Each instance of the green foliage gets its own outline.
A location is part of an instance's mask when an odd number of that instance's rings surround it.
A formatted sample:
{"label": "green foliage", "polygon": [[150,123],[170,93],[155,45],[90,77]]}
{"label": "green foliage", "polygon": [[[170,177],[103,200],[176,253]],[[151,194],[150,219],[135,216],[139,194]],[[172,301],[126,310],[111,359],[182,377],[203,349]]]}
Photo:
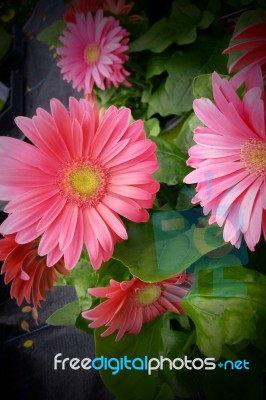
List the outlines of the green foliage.
{"label": "green foliage", "polygon": [[213,226],[204,227],[204,223],[200,226],[196,227],[195,225],[190,226],[186,220],[175,211],[173,223],[179,218],[181,218],[180,223],[184,224],[183,228],[176,233],[169,226],[169,231],[162,230],[162,226],[166,225],[167,221],[171,221],[172,216],[165,213],[158,213],[154,214],[152,220],[144,224],[139,224],[127,223],[128,240],[117,244],[115,250],[113,257],[128,267],[132,275],[134,275],[147,282],[153,282],[160,281],[187,269],[196,261],[206,254],[225,245],[222,237],[220,228]]}
{"label": "green foliage", "polygon": [[212,73],[214,70],[222,74],[226,73],[226,58],[222,56],[222,52],[228,42],[227,38],[218,40],[213,37],[199,37],[196,43],[190,46],[183,52],[177,51],[166,64],[166,69],[168,73],[168,77],[151,96],[149,100],[148,117],[157,113],[164,117],[172,114],[179,115],[191,110],[193,98],[192,85],[195,76]]}
{"label": "green foliage", "polygon": [[59,39],[60,34],[66,29],[66,23],[62,20],[58,20],[46,28],[37,35],[37,39],[41,42],[53,48],[62,45],[62,44]]}
{"label": "green foliage", "polygon": [[169,19],[163,18],[155,23],[145,34],[130,44],[129,52],[136,52],[146,50],[156,53],[160,53],[173,43],[180,45],[192,43],[196,40],[197,35],[196,30],[197,25],[201,20],[201,14],[199,9],[195,6],[191,4],[185,5],[180,5],[178,1],[174,1],[172,4],[172,12]]}
{"label": "green foliage", "polygon": [[79,315],[81,311],[79,303],[79,301],[77,300],[67,304],[61,308],[57,310],[48,318],[46,322],[51,325],[58,326],[62,326],[75,325],[77,318]]}
{"label": "green foliage", "polygon": [[[97,356],[134,358],[167,356],[171,359],[178,357],[214,357],[218,360],[245,358],[253,363],[254,374],[232,371],[230,380],[227,372],[217,368],[213,371],[164,370],[150,376],[144,371],[132,371],[124,370],[113,376],[111,369],[100,371],[103,381],[117,399],[152,400],[172,400],[177,397],[187,397],[204,393],[206,400],[218,399],[259,399],[262,390],[260,376],[265,360],[266,347],[265,342],[266,310],[265,292],[266,286],[264,253],[266,248],[264,243],[258,245],[255,252],[249,254],[248,268],[243,268],[241,264],[245,262],[229,251],[233,247],[223,241],[222,230],[216,226],[209,226],[207,216],[181,227],[178,233],[170,226],[169,230],[160,228],[160,223],[167,225],[167,213],[179,216],[178,210],[188,210],[192,214],[199,208],[192,208],[191,199],[195,194],[194,186],[183,185],[183,179],[191,170],[186,164],[188,150],[194,145],[193,134],[195,127],[202,125],[193,112],[193,99],[207,97],[213,101],[211,75],[215,71],[225,78],[229,78],[227,68],[228,57],[222,54],[232,36],[226,33],[231,14],[238,8],[239,15],[235,31],[263,19],[263,11],[255,9],[242,13],[247,5],[263,4],[263,0],[253,2],[249,0],[209,1],[174,0],[162,4],[160,10],[155,9],[153,3],[145,0],[140,4],[135,4],[137,13],[141,13],[143,17],[141,22],[134,24],[128,16],[119,16],[120,22],[130,33],[129,59],[125,65],[130,74],[128,80],[132,85],[95,91],[99,105],[106,108],[113,104],[119,107],[131,107],[133,119],[143,118],[145,132],[157,145],[157,155],[160,167],[153,177],[162,185],[156,197],[149,222],[137,224],[125,221],[129,239],[116,244],[112,260],[104,263],[98,271],[93,270],[85,254],[68,277],[61,277],[59,284],[72,285],[77,292],[77,300],[56,311],[47,322],[53,325],[73,325],[89,334],[93,330],[88,328],[88,321],[82,318],[81,312],[99,304],[99,300],[86,292],[89,287],[108,286],[111,278],[120,281],[129,280],[133,275],[146,282],[158,282],[182,271],[194,272],[195,283],[183,302],[186,315],[177,315],[169,312],[149,323],[144,324],[139,336],[125,334],[121,341],[115,342],[115,334],[105,338],[100,336],[103,329],[94,330]],[[62,21],[57,21],[38,35],[38,39],[50,47],[62,45],[58,38],[67,25]],[[229,55],[229,63],[238,55]]]}
{"label": "green foliage", "polygon": [[263,335],[266,325],[266,300],[265,296],[266,282],[266,277],[260,273],[240,267],[227,267],[222,269],[199,271],[197,278],[197,282],[183,302],[183,306],[188,314],[195,323],[197,335],[197,344],[203,354],[217,359],[221,356],[223,344],[234,345],[246,339],[255,339]]}
{"label": "green foliage", "polygon": [[12,40],[12,38],[10,34],[0,27],[0,60],[2,60],[6,54],[10,47]]}
{"label": "green foliage", "polygon": [[86,258],[81,258],[79,262],[76,267],[72,270],[70,275],[62,277],[60,283],[62,285],[71,285],[75,288],[81,309],[84,310],[90,308],[92,301],[91,297],[86,290],[90,287],[94,287],[97,281],[97,276],[95,272],[92,268],[90,263]]}
{"label": "green foliage", "polygon": [[[149,358],[156,357],[163,351],[163,345],[161,335],[161,319],[157,319],[146,324],[138,335],[126,335],[118,342],[115,341],[115,334],[105,337],[101,337],[102,329],[96,329],[95,334],[96,356],[104,356],[108,358],[127,356],[128,360],[136,357],[141,358],[148,356]],[[150,400],[154,399],[160,387],[163,383],[156,374],[148,375],[147,371],[139,370],[129,371],[125,369],[121,371],[117,374],[113,375],[111,370],[106,370],[102,369],[100,372],[102,379],[108,389],[116,395],[118,400],[124,400],[125,396],[129,400],[140,400],[145,399]]]}
{"label": "green foliage", "polygon": [[169,185],[174,185],[178,183],[182,183],[185,176],[190,172],[190,168],[186,164],[187,156],[178,149],[175,145],[170,143],[163,139],[163,135],[162,137],[153,138],[157,146],[156,155],[157,155],[160,167],[158,171],[154,175],[155,179],[161,182],[167,183]]}

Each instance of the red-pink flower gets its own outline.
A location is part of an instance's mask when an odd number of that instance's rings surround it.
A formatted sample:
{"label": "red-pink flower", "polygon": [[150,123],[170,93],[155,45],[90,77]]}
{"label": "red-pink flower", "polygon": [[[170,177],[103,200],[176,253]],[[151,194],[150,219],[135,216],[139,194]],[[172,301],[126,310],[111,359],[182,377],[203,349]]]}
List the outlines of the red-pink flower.
{"label": "red-pink flower", "polygon": [[193,105],[195,113],[204,125],[195,129],[194,139],[197,144],[189,150],[189,157],[188,164],[196,169],[184,178],[185,183],[197,183],[196,189],[197,193],[193,202],[201,202],[205,215],[211,212],[210,223],[216,222],[220,226],[224,225],[223,237],[225,241],[229,241],[238,248],[243,235],[250,250],[254,250],[254,246],[260,241],[262,228],[266,239],[266,145],[265,122],[265,99],[263,82],[260,69],[257,65],[251,72],[249,80],[249,88],[241,100],[230,81],[220,78],[216,72],[212,77],[213,93],[215,104],[207,98],[196,99]]}
{"label": "red-pink flower", "polygon": [[248,75],[251,69],[254,65],[259,64],[263,71],[265,75],[266,71],[266,20],[249,26],[242,29],[234,34],[231,40],[230,44],[228,48],[224,50],[223,54],[229,54],[236,53],[237,55],[236,59],[230,64],[229,69],[229,73],[233,72],[238,71],[234,78],[233,82],[237,82],[238,86],[247,79]]}
{"label": "red-pink flower", "polygon": [[64,15],[64,20],[67,22],[71,22],[75,23],[76,19],[76,15],[81,13],[86,14],[89,12],[93,13],[100,9],[103,9],[103,0],[74,0],[70,3],[66,3],[66,11]]}
{"label": "red-pink flower", "polygon": [[[127,3],[125,0],[75,0],[70,4],[66,4],[66,11],[64,15],[64,20],[67,22],[75,22],[76,14],[81,13],[86,14],[89,12],[93,13],[100,9],[111,13],[117,16],[124,15],[128,15],[131,11],[132,7],[134,6],[134,2]],[[142,18],[137,15],[133,15],[129,17],[132,21],[138,21]]]}
{"label": "red-pink flower", "polygon": [[39,241],[35,240],[26,244],[18,244],[15,240],[15,235],[9,235],[0,240],[0,260],[4,262],[1,273],[5,275],[4,280],[7,285],[12,281],[10,292],[11,298],[15,298],[19,306],[25,298],[28,304],[33,303],[35,308],[40,305],[40,301],[45,299],[46,292],[52,290],[54,282],[58,282],[58,277],[57,272],[66,276],[69,272],[65,269],[62,258],[53,267],[48,267],[46,263],[46,257],[41,257],[37,254],[38,242]]}
{"label": "red-pink flower", "polygon": [[118,330],[116,340],[120,340],[125,333],[138,334],[141,329],[143,324],[161,315],[167,311],[171,311],[178,314],[183,312],[181,302],[183,298],[187,293],[193,281],[192,276],[184,272],[173,277],[160,282],[152,283],[147,283],[142,281],[135,276],[129,281],[118,282],[114,280],[110,280],[110,286],[106,287],[93,288],[87,289],[90,295],[107,299],[93,309],[83,312],[83,317],[92,321],[88,327],[95,328],[106,325],[107,329],[100,336],[107,336]]}
{"label": "red-pink flower", "polygon": [[146,138],[141,120],[130,123],[131,113],[127,108],[116,109],[115,105],[99,112],[97,106],[84,99],[78,101],[74,98],[70,98],[69,111],[56,99],[51,100],[51,115],[42,108],[37,109],[37,115],[32,118],[16,117],[16,123],[33,145],[10,137],[0,137],[0,163],[2,170],[0,177],[0,199],[9,201],[4,211],[10,213],[1,226],[1,233],[6,234],[16,233],[16,241],[21,244],[28,243],[40,236],[38,252],[41,256],[47,255],[47,266],[55,265],[63,255],[66,268],[72,268],[78,262],[84,242],[94,268],[99,268],[103,260],[108,260],[112,255],[115,243],[119,240],[127,239],[127,232],[119,215],[135,222],[143,222],[149,220],[149,214],[145,209],[152,207],[155,194],[159,189],[159,185],[152,177],[152,173],[159,168],[155,153],[156,144]]}
{"label": "red-pink flower", "polygon": [[113,84],[116,88],[119,83],[130,86],[126,79],[129,74],[123,65],[127,60],[129,56],[124,53],[128,50],[129,32],[124,29],[120,26],[119,21],[112,17],[104,17],[102,10],[99,10],[94,17],[90,12],[86,16],[82,14],[77,14],[75,23],[71,22],[67,24],[67,28],[60,37],[63,46],[56,49],[58,55],[60,56],[57,64],[60,68],[64,79],[72,83],[73,87],[79,91],[83,89],[87,95],[92,92],[94,85],[101,89],[110,88]]}

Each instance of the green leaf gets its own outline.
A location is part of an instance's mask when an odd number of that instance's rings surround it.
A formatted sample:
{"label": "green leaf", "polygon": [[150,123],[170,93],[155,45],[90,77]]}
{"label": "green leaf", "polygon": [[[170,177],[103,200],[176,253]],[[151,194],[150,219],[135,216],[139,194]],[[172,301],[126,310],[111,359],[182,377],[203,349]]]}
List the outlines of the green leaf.
{"label": "green leaf", "polygon": [[[197,261],[203,259],[203,263],[207,262],[209,253],[214,252],[218,249],[226,246],[222,234],[222,230],[216,225],[206,225],[208,218],[201,218],[201,213],[199,209],[192,209],[184,211],[170,211],[155,213],[152,216],[158,263],[158,271],[167,274],[176,274],[188,268]],[[215,258],[215,253],[211,258]],[[198,226],[194,225],[196,222]],[[205,255],[207,258],[203,258]]]}
{"label": "green leaf", "polygon": [[168,60],[171,54],[171,52],[167,51],[165,51],[159,54],[152,54],[149,58],[147,62],[146,78],[149,79],[153,77],[154,76],[159,75],[165,71],[166,69],[166,63]]}
{"label": "green leaf", "polygon": [[116,280],[120,282],[131,279],[131,276],[128,269],[122,263],[115,259],[112,259],[107,262],[103,263],[97,272],[98,278],[97,283],[97,287],[108,286],[111,279],[112,279]]}
{"label": "green leaf", "polygon": [[[162,211],[152,214],[152,220],[144,224],[136,224],[127,222],[128,240],[117,244],[114,252],[113,257],[123,263],[130,270],[131,274],[137,276],[143,281],[152,282],[161,281],[186,269],[203,256],[216,249],[225,246],[220,228],[216,226],[212,226],[200,227],[202,222],[201,214],[194,209],[182,212],[174,211]],[[194,224],[195,219],[199,221],[199,228],[191,224],[190,219]],[[203,221],[207,222],[206,217]]]}
{"label": "green leaf", "polygon": [[73,325],[73,327],[76,323],[76,320],[79,315],[81,311],[80,306],[78,300],[72,302],[67,304],[61,308],[55,311],[47,320],[47,324],[55,326],[66,326]]}
{"label": "green leaf", "polygon": [[215,18],[214,14],[207,10],[204,10],[202,14],[202,16],[200,22],[198,24],[198,29],[204,30],[208,28],[214,20]]}
{"label": "green leaf", "polygon": [[173,43],[180,45],[188,44],[194,42],[197,36],[196,27],[200,20],[200,10],[195,6],[190,4],[185,6],[179,5],[177,1],[173,3],[173,8],[171,16],[169,19],[163,18],[155,23],[147,32],[130,44],[129,48],[129,52],[137,52],[145,50],[149,50],[155,53],[160,53]]}
{"label": "green leaf", "polygon": [[241,267],[226,267],[208,271],[204,270],[198,272],[197,283],[183,300],[183,306],[187,313],[194,322],[196,327],[197,337],[197,344],[203,354],[217,359],[221,356],[222,350],[224,344],[233,345],[247,339],[255,339],[260,336],[265,329],[266,319],[266,299],[265,295],[266,285],[266,277],[260,273]]}
{"label": "green leaf", "polygon": [[190,147],[191,147],[196,144],[195,143],[193,139],[193,133],[194,129],[198,126],[202,126],[201,122],[194,113],[191,113],[188,118],[187,118],[183,124],[181,129],[175,140],[175,143],[178,148],[181,152],[187,153]]}
{"label": "green leaf", "polygon": [[180,115],[186,112],[191,111],[193,99],[192,84],[194,78],[199,75],[211,73],[215,70],[223,74],[227,73],[226,58],[221,54],[229,40],[225,38],[218,41],[211,37],[205,37],[201,36],[196,43],[192,45],[184,53],[178,52],[173,55],[166,65],[168,76],[166,80],[151,96],[149,100],[148,116],[150,117],[158,112],[161,116],[167,116],[172,114],[176,115]]}
{"label": "green leaf", "polygon": [[[204,74],[198,76],[194,78],[193,83],[193,94],[195,98],[199,98],[203,97],[208,98],[213,101],[212,79],[212,74]],[[221,78],[225,79],[229,79],[229,75],[224,75],[220,74]]]}
{"label": "green leaf", "polygon": [[[163,345],[161,337],[161,318],[157,319],[144,325],[141,331],[138,335],[132,335],[126,334],[119,342],[115,342],[115,334],[105,337],[101,337],[102,329],[95,329],[95,338],[96,354],[98,357],[103,356],[109,359],[114,357],[119,358],[126,357],[131,360],[135,358],[144,359],[145,355],[150,358],[159,356],[163,351]],[[122,400],[126,399],[131,400],[153,400],[163,382],[158,378],[157,373],[148,375],[147,370],[128,370],[125,368],[116,374],[111,369],[101,369],[100,374],[104,383],[111,392],[115,394],[118,400]],[[135,365],[141,365],[139,360]]]}
{"label": "green leaf", "polygon": [[63,44],[59,41],[59,37],[66,28],[66,23],[62,20],[58,20],[54,22],[49,26],[42,31],[37,35],[37,39],[41,42],[49,46],[56,47],[57,47]]}
{"label": "green leaf", "polygon": [[160,131],[160,124],[158,119],[156,118],[152,118],[144,122],[144,130],[149,138],[150,136],[155,137],[159,135]]}
{"label": "green leaf", "polygon": [[163,135],[162,137],[152,138],[157,145],[156,153],[160,167],[158,171],[154,174],[154,178],[159,182],[163,182],[169,185],[175,185],[178,183],[182,183],[184,178],[191,170],[186,164],[187,155],[181,152],[175,145],[170,143],[163,139]]}
{"label": "green leaf", "polygon": [[10,34],[5,31],[5,30],[0,27],[0,60],[2,60],[6,54],[10,47],[12,42],[12,38]]}
{"label": "green leaf", "polygon": [[145,281],[160,281],[169,277],[169,274],[163,274],[159,271],[158,266],[156,250],[152,222],[150,221],[144,224],[135,224],[130,222],[126,222],[126,226],[128,234],[128,240],[117,244],[114,251],[113,258],[118,260],[124,264],[130,270],[131,274],[136,276]]}
{"label": "green leaf", "polygon": [[93,269],[89,261],[83,258],[81,258],[79,262],[71,272],[70,275],[61,277],[60,285],[70,285],[74,286],[76,291],[80,306],[81,309],[84,310],[89,309],[92,303],[92,297],[88,294],[87,289],[90,287],[95,287],[98,278],[96,273]]}
{"label": "green leaf", "polygon": [[206,97],[213,101],[212,81],[211,79],[212,75],[213,74],[202,74],[204,75],[199,75],[194,78],[193,83],[193,96],[196,98]]}

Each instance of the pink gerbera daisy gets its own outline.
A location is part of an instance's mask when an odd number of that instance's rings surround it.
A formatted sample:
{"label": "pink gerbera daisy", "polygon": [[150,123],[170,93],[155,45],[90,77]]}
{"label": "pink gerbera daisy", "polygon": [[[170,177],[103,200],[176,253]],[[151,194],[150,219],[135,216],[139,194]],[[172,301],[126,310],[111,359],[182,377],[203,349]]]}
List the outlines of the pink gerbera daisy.
{"label": "pink gerbera daisy", "polygon": [[46,261],[46,257],[40,257],[37,253],[38,239],[26,244],[18,244],[15,240],[15,235],[9,235],[0,241],[0,260],[4,262],[1,273],[6,275],[5,276],[4,280],[7,285],[12,281],[10,291],[11,297],[16,299],[19,306],[24,299],[29,303],[33,303],[34,307],[40,306],[40,301],[45,299],[46,292],[52,290],[54,282],[58,282],[58,277],[57,272],[66,276],[69,272],[64,267],[63,261],[61,258],[53,267],[47,267]]}
{"label": "pink gerbera daisy", "polygon": [[187,164],[197,169],[185,177],[184,183],[197,183],[196,189],[197,193],[193,200],[194,204],[199,201],[203,208],[205,215],[211,212],[210,223],[216,222],[220,226],[224,225],[224,239],[239,248],[243,234],[250,251],[254,249],[260,238],[262,229],[266,238],[266,145],[265,122],[265,102],[263,82],[260,69],[257,65],[250,73],[253,80],[253,85],[249,81],[249,88],[241,100],[237,94],[230,81],[221,79],[216,72],[212,75],[213,93],[215,104],[206,98],[194,100],[193,107],[197,116],[205,126],[197,127],[194,131],[194,139],[197,144],[189,150],[190,157]]}
{"label": "pink gerbera daisy", "polygon": [[131,114],[128,108],[117,109],[114,105],[100,112],[96,106],[84,99],[77,101],[74,97],[69,100],[70,112],[56,99],[51,100],[51,115],[41,108],[37,109],[37,115],[32,118],[16,117],[16,123],[34,145],[8,137],[0,137],[0,162],[2,169],[0,180],[0,199],[10,201],[5,210],[9,215],[2,225],[0,230],[4,234],[16,233],[16,241],[21,244],[30,242],[41,235],[38,253],[42,256],[47,255],[47,265],[52,266],[64,255],[65,266],[72,269],[78,261],[85,242],[93,267],[97,268],[112,256],[114,245],[118,240],[127,239],[127,233],[119,214],[135,222],[144,222],[150,218],[146,208],[152,207],[155,194],[159,188],[158,182],[154,181],[151,174],[158,168],[154,142],[146,138],[141,120],[130,123]]}
{"label": "pink gerbera daisy", "polygon": [[263,71],[265,75],[266,71],[266,21],[254,24],[253,24],[245,28],[234,34],[231,40],[230,45],[227,49],[224,50],[223,54],[239,53],[238,57],[230,64],[229,69],[229,73],[234,72],[239,70],[232,81],[237,83],[238,86],[245,81],[251,69],[254,65],[259,64]]}
{"label": "pink gerbera daisy", "polygon": [[108,298],[93,309],[83,312],[83,317],[92,321],[89,325],[90,328],[96,328],[105,325],[107,328],[100,336],[107,336],[118,330],[116,341],[120,340],[125,333],[138,334],[141,329],[143,324],[161,315],[167,311],[171,311],[178,314],[184,312],[181,303],[183,297],[187,294],[192,282],[192,275],[183,272],[164,281],[153,283],[147,283],[142,281],[135,276],[129,281],[118,282],[114,280],[110,280],[110,286],[106,287],[94,288],[88,289],[89,294],[97,297]]}
{"label": "pink gerbera daisy", "polygon": [[56,50],[60,58],[57,64],[61,69],[63,75],[63,79],[73,83],[73,87],[79,91],[84,88],[85,94],[89,94],[92,92],[94,85],[104,90],[106,85],[109,89],[113,85],[117,87],[119,83],[129,85],[125,78],[130,75],[123,66],[128,57],[125,53],[128,49],[129,33],[119,25],[119,21],[112,17],[103,17],[103,10],[98,10],[94,17],[90,12],[86,16],[82,14],[77,14],[75,23],[68,23],[67,28],[59,38],[64,45]]}

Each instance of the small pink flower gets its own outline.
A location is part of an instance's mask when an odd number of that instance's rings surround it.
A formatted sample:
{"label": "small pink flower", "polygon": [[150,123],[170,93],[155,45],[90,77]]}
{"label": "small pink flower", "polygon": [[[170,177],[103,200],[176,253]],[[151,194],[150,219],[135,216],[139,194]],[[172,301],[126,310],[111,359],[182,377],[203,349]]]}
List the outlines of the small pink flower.
{"label": "small pink flower", "polygon": [[238,71],[234,77],[233,82],[236,86],[240,86],[247,78],[250,73],[251,68],[258,63],[260,65],[264,74],[266,73],[266,21],[258,23],[253,24],[245,28],[234,34],[231,40],[230,45],[228,48],[224,50],[223,54],[240,53],[240,55],[233,61],[229,67],[229,73],[233,72]]}
{"label": "small pink flower", "polygon": [[74,0],[70,3],[66,4],[66,11],[64,15],[64,20],[67,22],[71,22],[75,23],[76,19],[76,14],[80,14],[81,13],[86,14],[89,12],[93,13],[99,10],[99,9],[103,9],[103,0]]}
{"label": "small pink flower", "polygon": [[229,241],[238,248],[243,235],[250,250],[254,250],[254,246],[259,242],[262,230],[266,239],[266,166],[265,99],[263,82],[260,68],[257,66],[252,69],[249,79],[249,87],[242,100],[240,99],[231,82],[220,78],[217,72],[213,74],[212,79],[213,93],[215,104],[206,98],[196,99],[193,104],[194,110],[197,116],[205,126],[195,128],[194,140],[197,144],[189,150],[188,164],[196,169],[185,177],[184,182],[189,184],[197,183],[196,189],[197,193],[193,201],[195,203],[200,202],[206,215],[211,212],[210,223],[216,222],[220,226],[224,225],[223,237],[225,241]]}
{"label": "small pink flower", "polygon": [[99,112],[97,106],[84,99],[78,101],[74,98],[70,98],[69,111],[56,99],[51,100],[51,115],[43,109],[37,109],[37,115],[32,118],[17,117],[15,122],[33,144],[7,137],[0,137],[0,163],[2,170],[0,177],[0,198],[9,202],[5,208],[5,212],[10,213],[1,226],[1,233],[6,235],[16,233],[16,243],[24,244],[40,237],[38,252],[41,257],[47,255],[47,266],[53,266],[63,255],[65,264],[68,269],[74,267],[78,261],[85,242],[93,268],[99,268],[102,262],[111,258],[115,242],[127,239],[127,232],[119,215],[135,222],[143,222],[149,220],[149,213],[145,210],[152,207],[156,192],[159,190],[159,183],[153,179],[152,173],[158,169],[158,163],[155,154],[156,144],[145,137],[142,120],[130,123],[131,113],[127,108],[116,109],[115,105]]}
{"label": "small pink flower", "polygon": [[[75,22],[76,18],[76,14],[81,13],[86,14],[89,12],[93,13],[101,9],[105,11],[109,12],[117,16],[124,15],[128,15],[131,11],[134,5],[134,2],[127,3],[125,0],[75,0],[70,4],[66,4],[66,11],[63,19],[67,22]],[[143,18],[138,15],[133,15],[129,17],[132,22],[137,22]]]}
{"label": "small pink flower", "polygon": [[101,89],[110,88],[113,84],[116,88],[119,83],[130,86],[126,79],[129,74],[123,65],[127,60],[129,56],[124,53],[128,50],[129,32],[124,29],[120,26],[119,21],[112,17],[103,17],[103,10],[99,10],[94,17],[90,12],[86,16],[82,14],[77,14],[75,22],[71,22],[67,24],[67,28],[60,37],[63,46],[56,49],[58,55],[60,56],[57,65],[60,67],[63,78],[69,82],[72,81],[73,87],[79,91],[83,89],[86,95],[92,92],[94,85]]}
{"label": "small pink flower", "polygon": [[167,311],[171,311],[178,314],[183,312],[181,302],[183,298],[187,293],[193,281],[192,276],[183,272],[173,277],[160,282],[152,283],[146,283],[134,277],[129,281],[118,282],[114,280],[110,280],[110,286],[88,289],[89,294],[97,297],[108,298],[93,309],[83,312],[83,317],[92,321],[89,325],[90,328],[96,328],[105,325],[107,328],[100,336],[107,336],[118,330],[116,341],[120,340],[125,333],[138,334],[141,329],[143,324],[161,315]]}
{"label": "small pink flower", "polygon": [[52,290],[54,282],[58,281],[57,271],[61,274],[66,275],[69,273],[64,267],[63,260],[61,259],[52,267],[47,267],[46,261],[46,257],[40,257],[37,253],[38,241],[36,240],[26,244],[19,244],[15,242],[15,235],[9,235],[0,240],[0,260],[4,262],[1,273],[6,275],[5,276],[4,280],[7,285],[12,281],[10,291],[11,297],[16,299],[19,306],[25,298],[28,304],[33,303],[34,307],[40,306],[40,301],[45,299],[46,292]]}

